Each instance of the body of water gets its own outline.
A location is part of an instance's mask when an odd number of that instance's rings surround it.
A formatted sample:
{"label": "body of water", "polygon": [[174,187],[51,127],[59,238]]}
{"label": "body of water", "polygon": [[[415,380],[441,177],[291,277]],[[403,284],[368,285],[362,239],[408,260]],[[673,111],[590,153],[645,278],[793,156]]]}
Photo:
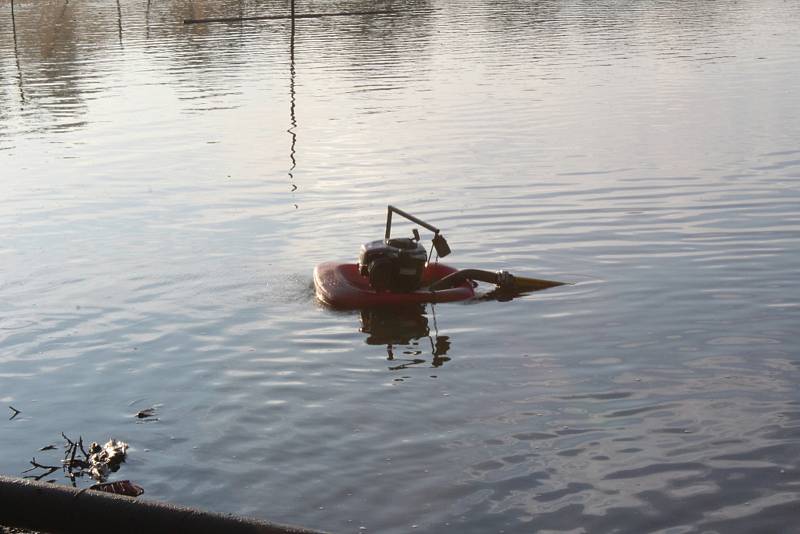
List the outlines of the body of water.
{"label": "body of water", "polygon": [[[59,451],[38,451],[67,435],[101,442],[113,437],[130,443],[129,459],[117,476],[145,487],[145,497],[340,532],[780,532],[796,528],[800,498],[800,75],[800,4],[790,1],[391,1],[299,2],[298,13],[393,10],[388,14],[184,26],[183,18],[288,14],[288,3],[267,1],[19,0],[0,0],[0,403],[22,412],[0,423],[0,472],[19,476],[31,458],[58,462]],[[442,228],[453,250],[448,263],[574,283],[510,301],[445,304],[405,313],[336,312],[314,299],[311,272],[323,260],[355,260],[362,242],[380,238],[389,202]],[[138,420],[135,412],[155,406],[157,420]]]}

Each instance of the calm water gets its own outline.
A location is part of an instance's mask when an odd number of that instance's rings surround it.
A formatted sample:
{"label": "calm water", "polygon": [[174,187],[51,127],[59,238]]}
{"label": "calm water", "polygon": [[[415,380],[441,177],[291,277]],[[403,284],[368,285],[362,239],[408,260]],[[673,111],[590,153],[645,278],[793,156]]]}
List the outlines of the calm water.
{"label": "calm water", "polygon": [[[795,529],[800,499],[800,141],[800,4],[792,1],[517,1],[299,2],[299,12],[394,8],[397,14],[299,20],[293,36],[288,21],[183,26],[182,18],[286,13],[287,4],[255,1],[32,0],[0,1],[0,403],[22,410],[14,420],[0,420],[0,473],[20,474],[30,458],[58,461],[38,448],[59,441],[60,432],[90,440],[123,439],[133,446],[119,477],[134,480],[153,498],[342,532],[593,532],[787,532]],[[429,306],[421,313],[372,317],[324,309],[314,301],[310,271],[322,260],[355,258],[360,243],[382,237],[386,203],[390,202],[442,227],[454,251],[451,264],[575,282],[513,301]],[[132,414],[156,405],[158,421],[138,422]]]}

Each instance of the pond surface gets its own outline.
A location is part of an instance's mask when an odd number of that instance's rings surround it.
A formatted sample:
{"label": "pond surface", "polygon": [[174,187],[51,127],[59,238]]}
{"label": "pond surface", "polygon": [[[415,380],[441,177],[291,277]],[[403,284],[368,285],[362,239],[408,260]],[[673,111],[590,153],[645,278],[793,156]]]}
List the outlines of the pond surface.
{"label": "pond surface", "polygon": [[[796,524],[800,485],[800,110],[800,3],[781,1],[517,1],[298,2],[298,13],[394,9],[394,14],[327,17],[289,21],[183,25],[184,18],[288,13],[288,4],[258,1],[22,0],[0,2],[0,403],[22,410],[13,420],[0,420],[0,472],[19,476],[31,458],[58,461],[39,449],[68,435],[101,442],[113,437],[131,443],[128,461],[117,475],[145,487],[145,497],[340,532],[656,532],[783,532]],[[510,301],[428,306],[421,312],[372,316],[327,310],[315,301],[310,272],[322,260],[354,260],[362,242],[380,238],[389,202],[442,228],[454,251],[448,263],[574,283]],[[137,420],[134,413],[155,406],[157,420]]]}

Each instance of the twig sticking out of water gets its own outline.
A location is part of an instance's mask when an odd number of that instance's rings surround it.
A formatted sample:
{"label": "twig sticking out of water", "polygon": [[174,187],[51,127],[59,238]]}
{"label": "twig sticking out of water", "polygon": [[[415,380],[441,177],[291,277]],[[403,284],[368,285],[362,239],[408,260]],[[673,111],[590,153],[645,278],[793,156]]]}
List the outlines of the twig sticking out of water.
{"label": "twig sticking out of water", "polygon": [[[69,478],[73,486],[76,487],[76,476],[82,476],[84,468],[88,467],[88,456],[83,449],[81,436],[77,442],[71,441],[62,431],[62,437],[66,440],[64,461],[62,461],[64,472]],[[84,459],[76,458],[80,443],[80,448],[84,455]]]}
{"label": "twig sticking out of water", "polygon": [[57,470],[63,468],[60,466],[51,466],[40,464],[36,461],[34,456],[30,462],[33,467],[21,472],[24,473],[30,472],[36,469],[42,469],[47,470],[42,474],[38,475],[34,475],[24,478],[32,478],[38,481],[48,476]]}

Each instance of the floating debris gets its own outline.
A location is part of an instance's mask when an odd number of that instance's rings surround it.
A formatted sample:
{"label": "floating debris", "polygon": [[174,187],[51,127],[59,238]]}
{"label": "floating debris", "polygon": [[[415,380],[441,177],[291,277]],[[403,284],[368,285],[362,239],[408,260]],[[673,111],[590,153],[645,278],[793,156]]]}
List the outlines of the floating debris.
{"label": "floating debris", "polygon": [[[121,464],[125,461],[128,444],[122,441],[111,439],[102,446],[96,442],[91,443],[88,452],[84,447],[82,436],[75,442],[62,433],[65,443],[65,452],[60,466],[43,464],[37,461],[35,457],[29,463],[33,466],[22,473],[26,473],[39,469],[43,470],[43,473],[26,477],[40,480],[48,476],[57,470],[62,469],[74,487],[77,487],[76,478],[86,475],[92,478],[99,483],[104,483],[109,474],[118,470]],[[52,450],[57,448],[51,444],[40,449],[42,451]]]}
{"label": "floating debris", "polygon": [[9,420],[13,420],[15,417],[21,413],[23,413],[21,411],[9,405],[8,408],[14,412],[10,418],[9,419]]}
{"label": "floating debris", "polygon": [[154,417],[156,414],[156,409],[155,407],[151,407],[142,410],[138,412],[135,416],[137,418],[142,419]]}
{"label": "floating debris", "polygon": [[110,472],[116,472],[119,468],[120,464],[125,460],[128,444],[117,440],[111,439],[106,444],[101,447],[98,443],[94,442],[90,445],[88,460],[88,472],[90,476],[99,482],[104,482]]}
{"label": "floating debris", "polygon": [[33,467],[21,472],[24,474],[32,471],[36,469],[42,469],[46,471],[40,475],[34,475],[24,477],[26,478],[32,478],[38,481],[48,476],[54,472],[62,468],[61,466],[52,466],[41,464],[37,462],[34,456],[30,462]]}
{"label": "floating debris", "polygon": [[132,497],[137,497],[144,493],[144,489],[128,480],[95,484],[89,487],[89,489],[99,491]]}

